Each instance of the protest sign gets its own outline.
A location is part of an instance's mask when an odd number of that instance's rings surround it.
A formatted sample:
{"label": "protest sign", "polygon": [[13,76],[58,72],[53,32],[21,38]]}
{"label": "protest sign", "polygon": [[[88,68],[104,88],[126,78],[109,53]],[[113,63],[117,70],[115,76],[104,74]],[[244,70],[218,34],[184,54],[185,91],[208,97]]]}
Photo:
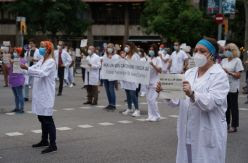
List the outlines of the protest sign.
{"label": "protest sign", "polygon": [[82,39],[80,44],[80,48],[81,46],[82,48],[87,46],[87,44],[88,40],[86,39]]}
{"label": "protest sign", "polygon": [[19,58],[15,58],[13,61],[13,73],[22,73],[22,69],[20,67],[20,59]]}
{"label": "protest sign", "polygon": [[186,97],[186,96],[183,90],[183,85],[184,75],[182,74],[160,74],[160,81],[162,89],[162,90],[159,95],[159,98],[164,99],[185,99]]}
{"label": "protest sign", "polygon": [[86,69],[90,68],[89,65],[89,61],[85,59],[84,58],[81,62],[81,67]]}
{"label": "protest sign", "polygon": [[144,84],[147,85],[149,84],[150,76],[150,64],[147,62],[138,61],[122,59],[112,60],[108,59],[104,59],[102,64],[101,77],[102,79],[115,80],[131,82]]}

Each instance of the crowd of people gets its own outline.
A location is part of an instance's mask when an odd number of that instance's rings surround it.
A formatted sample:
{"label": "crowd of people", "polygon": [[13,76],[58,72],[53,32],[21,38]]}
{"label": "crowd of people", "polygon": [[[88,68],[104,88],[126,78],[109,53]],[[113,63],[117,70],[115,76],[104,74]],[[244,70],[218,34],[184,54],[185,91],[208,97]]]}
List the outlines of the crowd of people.
{"label": "crowd of people", "polygon": [[[165,44],[151,44],[148,49],[143,49],[131,42],[121,45],[110,43],[104,43],[102,51],[92,45],[81,48],[79,52],[72,49],[65,45],[64,41],[58,41],[56,49],[51,41],[42,41],[37,49],[34,40],[30,40],[28,47],[20,48],[1,47],[5,87],[11,87],[13,92],[16,106],[12,112],[24,113],[24,101],[30,101],[29,92],[32,88],[32,112],[37,115],[42,127],[42,140],[38,144],[34,144],[33,147],[49,146],[42,153],[52,152],[57,150],[56,141],[56,131],[54,122],[52,117],[55,98],[55,84],[57,79],[59,82],[57,97],[62,95],[64,86],[72,87],[75,85],[74,76],[77,66],[78,58],[81,58],[82,79],[87,92],[87,100],[83,105],[97,105],[98,101],[99,85],[103,84],[106,92],[108,104],[104,109],[108,111],[116,111],[116,90],[119,86],[126,94],[127,109],[121,114],[136,117],[141,116],[139,104],[139,96],[146,96],[148,107],[147,121],[156,122],[160,120],[160,114],[157,101],[161,88],[159,74],[184,74],[185,78],[182,86],[187,98],[185,99],[167,99],[168,104],[174,106],[179,106],[178,139],[177,162],[207,162],[225,163],[225,158],[227,133],[238,132],[239,122],[238,95],[240,91],[240,83],[241,73],[244,69],[242,61],[240,59],[240,49],[233,43],[229,43],[223,46],[219,45],[214,39],[206,37],[199,41],[193,49],[185,44],[181,44],[178,41],[174,42],[173,52],[170,54]],[[131,61],[137,61],[148,62],[150,65],[150,75],[149,84],[103,79],[100,72],[103,63],[107,60],[124,60]],[[16,59],[18,59],[20,70],[18,73],[14,72]],[[194,65],[188,63],[193,59]],[[50,144],[48,141],[48,134],[50,139]]]}

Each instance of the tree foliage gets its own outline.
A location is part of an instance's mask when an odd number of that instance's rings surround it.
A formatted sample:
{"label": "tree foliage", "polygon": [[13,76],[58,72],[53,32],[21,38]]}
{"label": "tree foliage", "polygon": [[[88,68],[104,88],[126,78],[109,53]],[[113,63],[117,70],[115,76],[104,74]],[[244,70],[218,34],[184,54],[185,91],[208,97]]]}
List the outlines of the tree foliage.
{"label": "tree foliage", "polygon": [[67,35],[81,35],[87,28],[90,22],[83,18],[85,12],[83,12],[87,9],[87,5],[80,0],[18,0],[5,6],[5,9],[17,13],[17,16],[22,16],[26,17],[26,20],[28,28],[28,34],[34,34],[37,32],[42,32],[43,34],[47,34],[47,32],[51,32],[52,35],[56,35],[59,31]]}
{"label": "tree foliage", "polygon": [[145,7],[141,19],[141,24],[145,29],[148,34],[153,32],[163,36],[163,37],[168,39],[168,41],[173,41],[177,40],[191,44],[195,43],[198,40],[204,35],[208,35],[209,36],[213,34],[218,27],[213,23],[211,19],[205,16],[203,12],[196,8],[188,4],[187,0],[148,0],[145,5]]}

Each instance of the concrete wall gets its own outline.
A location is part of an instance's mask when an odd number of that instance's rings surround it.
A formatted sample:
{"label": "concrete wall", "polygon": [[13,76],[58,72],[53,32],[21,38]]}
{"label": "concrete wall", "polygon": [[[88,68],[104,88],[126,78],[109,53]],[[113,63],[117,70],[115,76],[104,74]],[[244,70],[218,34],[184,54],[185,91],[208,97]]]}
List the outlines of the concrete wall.
{"label": "concrete wall", "polygon": [[15,35],[16,33],[16,25],[14,24],[1,24],[0,27],[0,35]]}

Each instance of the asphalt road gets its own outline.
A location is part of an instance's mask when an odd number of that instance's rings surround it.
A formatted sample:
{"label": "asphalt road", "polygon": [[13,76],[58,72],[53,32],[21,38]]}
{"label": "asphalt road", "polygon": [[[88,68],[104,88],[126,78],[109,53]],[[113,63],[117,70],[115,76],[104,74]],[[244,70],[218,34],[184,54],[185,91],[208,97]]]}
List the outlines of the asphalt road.
{"label": "asphalt road", "polygon": [[[54,118],[57,129],[57,138],[58,152],[44,155],[40,155],[41,149],[32,149],[31,145],[40,141],[40,125],[36,116],[30,113],[31,107],[31,102],[25,103],[25,109],[26,113],[21,115],[9,114],[9,111],[14,108],[14,99],[10,88],[3,88],[2,74],[0,77],[0,163],[48,163],[52,162],[67,163],[72,163],[76,162],[85,163],[175,163],[177,141],[176,130],[176,126],[178,111],[176,108],[171,108],[160,100],[159,106],[161,114],[164,118],[159,122],[144,122],[147,114],[147,106],[145,98],[139,98],[140,107],[143,115],[137,119],[130,116],[124,116],[119,112],[126,108],[125,101],[125,95],[123,90],[117,90],[117,99],[118,109],[114,112],[107,112],[102,109],[106,104],[107,99],[103,87],[100,87],[99,102],[97,107],[86,106],[82,104],[86,99],[86,90],[81,89],[82,83],[80,77],[75,78],[77,85],[72,88],[65,88],[62,96],[56,98]],[[248,163],[248,105],[243,104],[246,99],[246,95],[240,95],[239,99],[240,107],[240,127],[238,132],[234,134],[229,134],[227,148],[227,163]]]}

